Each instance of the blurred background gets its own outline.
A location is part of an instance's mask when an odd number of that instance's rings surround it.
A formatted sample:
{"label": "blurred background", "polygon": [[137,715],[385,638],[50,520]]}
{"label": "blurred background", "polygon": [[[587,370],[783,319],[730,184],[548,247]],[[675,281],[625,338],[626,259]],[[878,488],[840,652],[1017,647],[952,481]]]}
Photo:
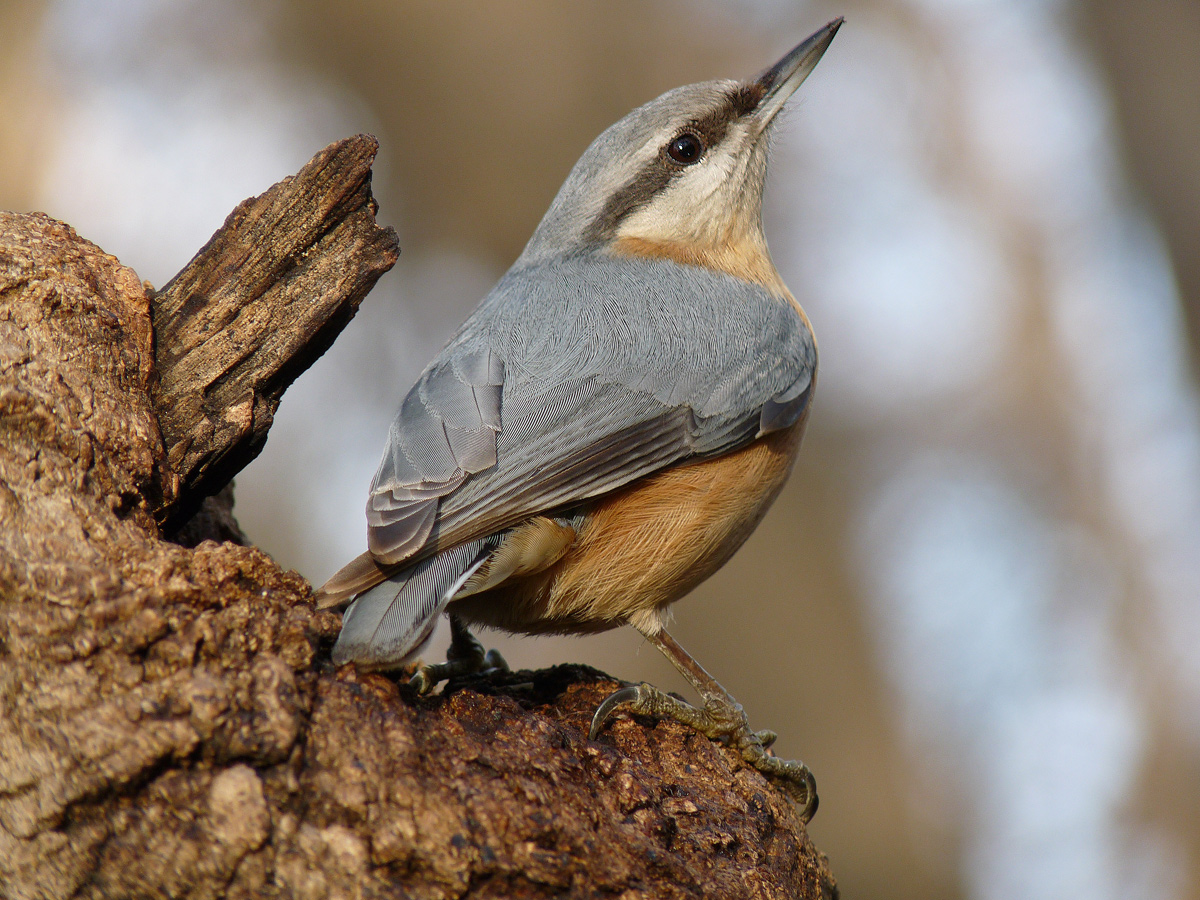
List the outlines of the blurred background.
{"label": "blurred background", "polygon": [[[770,516],[738,557],[676,609],[675,635],[746,705],[755,726],[779,730],[778,752],[811,764],[823,801],[811,829],[849,898],[1200,898],[1200,420],[1195,377],[1200,321],[1200,4],[1178,0],[700,0],[476,3],[391,0],[0,0],[0,208],[48,211],[160,286],[181,268],[239,201],[293,172],[329,141],[364,130],[378,134],[380,219],[398,229],[404,253],[330,352],[287,393],[263,455],[237,479],[238,518],[256,544],[318,583],[364,547],[363,501],[393,412],[415,376],[516,256],[578,154],[609,123],[668,88],[697,80],[754,75],[837,13],[848,22],[779,127],[765,208],[776,263],[812,317],[822,350],[820,392],[796,472]],[[684,690],[660,655],[627,629],[588,639],[517,639],[485,634],[518,667],[577,661]]]}

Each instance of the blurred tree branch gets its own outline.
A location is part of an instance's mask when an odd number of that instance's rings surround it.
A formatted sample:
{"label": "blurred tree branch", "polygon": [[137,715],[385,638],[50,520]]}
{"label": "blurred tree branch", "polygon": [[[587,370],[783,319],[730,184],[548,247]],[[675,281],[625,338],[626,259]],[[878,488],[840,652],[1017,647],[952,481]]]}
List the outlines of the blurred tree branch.
{"label": "blurred tree branch", "polygon": [[730,754],[676,723],[617,722],[599,743],[585,738],[591,710],[614,685],[601,674],[572,667],[465,682],[433,698],[418,698],[388,678],[332,670],[327,655],[339,618],[313,610],[310,585],[253,548],[240,546],[228,491],[176,531],[176,526],[259,452],[284,388],[327,347],[398,252],[393,231],[376,227],[370,185],[374,139],[359,136],[328,147],[295,176],[241,205],[185,270],[157,294],[117,261],[46,215],[0,215],[0,897],[554,897],[830,897],[833,879],[786,799]]}
{"label": "blurred tree branch", "polygon": [[1132,4],[1114,0],[1089,0],[1078,7],[1082,27],[1104,69],[1117,109],[1117,123],[1130,167],[1151,206],[1166,239],[1183,304],[1191,346],[1194,375],[1200,375],[1200,175],[1200,109],[1196,88],[1200,81],[1200,5],[1161,0]]}

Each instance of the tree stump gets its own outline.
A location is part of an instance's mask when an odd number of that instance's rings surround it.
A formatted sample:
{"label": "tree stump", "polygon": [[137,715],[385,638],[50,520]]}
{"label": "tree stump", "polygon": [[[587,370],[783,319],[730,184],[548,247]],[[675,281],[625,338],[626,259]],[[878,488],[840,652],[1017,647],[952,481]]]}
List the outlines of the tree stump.
{"label": "tree stump", "polygon": [[328,654],[341,619],[313,607],[311,585],[244,542],[232,515],[231,478],[261,449],[283,389],[325,350],[399,252],[394,231],[377,227],[369,182],[375,139],[362,135],[331,145],[294,176],[240,205],[190,264],[160,292],[63,224],[42,215],[0,214],[0,898],[40,898],[831,897],[833,878],[786,798],[735,756],[674,722],[618,720],[595,742],[586,739],[591,712],[616,683],[601,673],[573,666],[465,680],[423,699],[392,679],[332,667]]}

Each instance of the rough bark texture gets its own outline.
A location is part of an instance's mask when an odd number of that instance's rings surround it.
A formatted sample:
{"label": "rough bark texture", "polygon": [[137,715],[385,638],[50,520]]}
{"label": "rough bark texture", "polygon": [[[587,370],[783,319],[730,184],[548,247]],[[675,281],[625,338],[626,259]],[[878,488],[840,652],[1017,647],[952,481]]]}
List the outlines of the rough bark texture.
{"label": "rough bark texture", "polygon": [[158,383],[154,398],[171,468],[179,483],[156,512],[169,529],[190,517],[204,497],[219,490],[261,450],[284,389],[330,346],[379,277],[394,265],[399,251],[394,230],[375,226],[376,205],[370,191],[371,167],[378,145],[373,137],[362,135],[333,144],[315,157],[301,172],[238,206],[204,249],[152,299]]}
{"label": "rough bark texture", "polygon": [[[419,699],[390,679],[331,668],[328,654],[340,619],[313,609],[311,586],[240,540],[227,490],[167,542],[158,524],[205,490],[218,489],[259,446],[280,391],[332,338],[387,259],[364,179],[305,180],[303,174],[230,216],[235,232],[266,208],[348,209],[332,229],[309,228],[303,241],[281,220],[255,238],[254,258],[272,261],[248,279],[245,240],[221,232],[166,292],[163,307],[132,271],[47,216],[0,214],[0,898],[120,897],[830,897],[833,877],[784,797],[725,751],[674,722],[617,721],[597,743],[586,738],[590,712],[615,683],[598,673],[571,667],[464,682],[438,696]],[[340,229],[367,251],[338,270],[299,257]],[[225,312],[204,328],[205,303],[179,299],[185,282],[215,285],[185,296],[219,298]],[[228,378],[186,384],[172,368],[183,361],[195,372],[227,371]],[[211,369],[192,364],[208,339],[218,343]],[[347,148],[335,144],[304,171],[323,170]],[[248,403],[252,416],[230,412],[219,404]],[[236,261],[222,269],[223,246]]]}

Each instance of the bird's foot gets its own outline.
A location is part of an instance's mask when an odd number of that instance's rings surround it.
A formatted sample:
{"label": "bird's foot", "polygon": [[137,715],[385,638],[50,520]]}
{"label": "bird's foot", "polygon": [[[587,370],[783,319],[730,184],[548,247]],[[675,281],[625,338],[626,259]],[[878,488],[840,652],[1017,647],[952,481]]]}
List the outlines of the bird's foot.
{"label": "bird's foot", "polygon": [[421,695],[429,693],[442,681],[474,674],[484,674],[494,671],[509,671],[508,664],[496,649],[486,650],[459,619],[451,616],[452,638],[445,663],[420,666],[408,682]]}
{"label": "bird's foot", "polygon": [[508,671],[509,667],[499,652],[493,649],[483,653],[481,648],[479,659],[449,659],[443,663],[420,666],[410,679],[408,684],[420,694],[427,694],[443,681],[475,674],[485,674],[495,671]]}
{"label": "bird's foot", "polygon": [[802,821],[808,822],[816,812],[818,801],[814,776],[803,762],[779,759],[767,751],[778,735],[770,731],[751,732],[746,714],[740,704],[727,694],[709,694],[703,707],[694,706],[645,683],[622,688],[605,699],[594,715],[589,734],[593,740],[611,719],[622,711],[654,717],[669,717],[693,728],[711,739],[720,740],[740,755],[743,760],[781,787],[798,806]]}

